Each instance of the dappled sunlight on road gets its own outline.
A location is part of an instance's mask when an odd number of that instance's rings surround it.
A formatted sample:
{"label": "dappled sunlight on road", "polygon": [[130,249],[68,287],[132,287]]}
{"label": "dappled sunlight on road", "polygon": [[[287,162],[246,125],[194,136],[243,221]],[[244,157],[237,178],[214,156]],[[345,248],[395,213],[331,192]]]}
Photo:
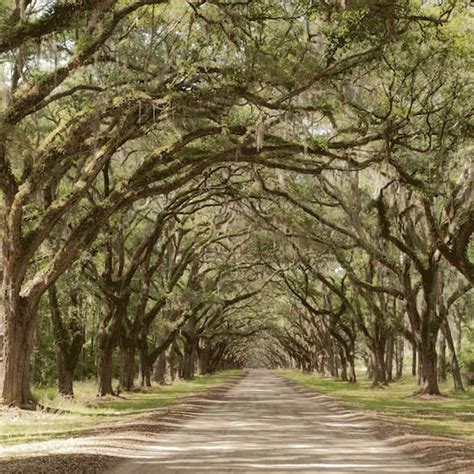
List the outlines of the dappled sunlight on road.
{"label": "dappled sunlight on road", "polygon": [[433,472],[433,469],[424,469],[399,451],[373,436],[369,424],[356,414],[336,408],[326,399],[317,395],[311,398],[303,397],[277,377],[265,371],[252,371],[250,375],[228,393],[224,402],[215,402],[201,415],[188,421],[177,431],[142,442],[138,447],[135,443],[128,448],[119,448],[117,438],[113,448],[120,450],[120,454],[135,458],[113,471],[119,474],[131,473],[166,472],[350,472],[406,473]]}
{"label": "dappled sunlight on road", "polygon": [[182,472],[197,473],[250,472],[320,472],[413,473],[434,472],[433,467],[423,467],[400,450],[375,437],[370,422],[361,414],[337,405],[325,396],[314,393],[304,395],[271,372],[254,370],[226,393],[223,399],[196,397],[178,405],[174,413],[148,415],[97,429],[93,436],[31,443],[0,448],[0,455],[14,454],[32,456],[56,456],[64,461],[80,456],[111,457],[125,461],[112,471],[116,474]]}

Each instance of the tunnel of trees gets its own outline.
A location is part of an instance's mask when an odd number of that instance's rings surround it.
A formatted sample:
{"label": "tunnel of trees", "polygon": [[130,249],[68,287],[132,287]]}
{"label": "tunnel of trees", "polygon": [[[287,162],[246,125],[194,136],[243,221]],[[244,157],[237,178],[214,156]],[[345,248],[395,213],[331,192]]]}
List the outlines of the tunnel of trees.
{"label": "tunnel of trees", "polygon": [[451,375],[456,390],[474,381],[474,334],[472,285],[474,281],[473,130],[473,13],[468,1],[221,0],[7,0],[0,5],[0,261],[0,397],[7,406],[35,407],[32,385],[57,382],[60,393],[73,397],[74,380],[96,377],[99,397],[231,367],[292,367],[319,372],[351,382],[357,381],[356,367],[365,367],[375,386],[387,384],[404,374],[408,355],[421,394],[439,395],[439,381]]}

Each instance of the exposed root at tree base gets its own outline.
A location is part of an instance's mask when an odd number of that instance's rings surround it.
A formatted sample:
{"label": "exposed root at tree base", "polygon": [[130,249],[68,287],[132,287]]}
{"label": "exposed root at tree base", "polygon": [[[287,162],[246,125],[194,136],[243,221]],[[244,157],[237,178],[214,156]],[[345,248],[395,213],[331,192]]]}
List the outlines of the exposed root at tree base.
{"label": "exposed root at tree base", "polygon": [[450,399],[447,395],[439,394],[428,394],[421,392],[416,392],[412,394],[410,398],[421,399],[419,400],[437,401],[441,401],[445,402]]}
{"label": "exposed root at tree base", "polygon": [[51,413],[60,415],[65,414],[70,414],[71,412],[70,410],[66,410],[52,407],[40,404],[39,402],[37,405],[37,410],[39,410],[43,411],[47,413]]}
{"label": "exposed root at tree base", "polygon": [[114,394],[109,394],[107,395],[103,395],[101,396],[99,395],[92,399],[89,403],[99,403],[113,401],[122,400],[126,400],[127,398],[123,396]]}

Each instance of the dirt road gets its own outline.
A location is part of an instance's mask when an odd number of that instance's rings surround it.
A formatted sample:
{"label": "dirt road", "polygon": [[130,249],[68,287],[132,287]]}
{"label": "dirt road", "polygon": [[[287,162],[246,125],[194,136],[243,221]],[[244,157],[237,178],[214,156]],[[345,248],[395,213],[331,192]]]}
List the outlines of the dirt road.
{"label": "dirt road", "polygon": [[368,422],[358,415],[342,411],[329,401],[310,399],[298,393],[277,376],[269,372],[256,370],[250,372],[241,382],[227,393],[224,400],[217,401],[199,415],[189,420],[176,431],[164,434],[140,446],[134,454],[136,458],[124,463],[114,470],[114,474],[145,473],[178,473],[265,472],[269,473],[286,472],[321,472],[411,473],[434,472],[432,468],[420,466],[405,454],[382,440],[376,439]]}

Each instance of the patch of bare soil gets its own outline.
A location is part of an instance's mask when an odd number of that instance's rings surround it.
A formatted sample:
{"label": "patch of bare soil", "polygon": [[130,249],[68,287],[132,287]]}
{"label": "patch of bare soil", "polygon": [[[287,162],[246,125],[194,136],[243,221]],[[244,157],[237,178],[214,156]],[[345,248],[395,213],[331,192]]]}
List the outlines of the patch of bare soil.
{"label": "patch of bare soil", "polygon": [[354,408],[354,406],[317,391],[318,390],[301,385],[294,381],[281,377],[285,382],[299,393],[305,396],[330,401],[337,411],[355,415],[360,419],[364,419],[370,422],[372,428],[377,436],[402,449],[411,457],[417,460],[422,464],[431,466],[439,472],[443,472],[451,474],[474,474],[474,443],[454,436],[442,435],[435,435],[425,430],[407,424],[389,415],[376,413],[366,410]]}
{"label": "patch of bare soil", "polygon": [[48,455],[17,459],[9,461],[0,461],[0,472],[7,474],[20,474],[35,473],[39,474],[60,473],[64,474],[69,473],[97,474],[105,472],[117,466],[123,459],[119,457],[99,455],[77,454],[68,454],[67,456],[63,455]]}
{"label": "patch of bare soil", "polygon": [[[122,439],[127,439],[127,448],[133,449],[133,442],[143,441],[147,435],[172,431],[178,428],[186,420],[197,415],[216,400],[221,400],[227,391],[239,383],[245,375],[237,375],[231,377],[222,384],[199,394],[183,398],[171,404],[168,408],[159,410],[155,413],[102,424],[87,432],[87,442],[82,446],[79,439],[69,439],[35,443],[34,455],[8,457],[0,460],[0,474],[52,474],[101,473],[109,471],[124,461],[124,457],[120,456],[88,453],[81,453],[80,451],[89,451],[91,446],[95,446],[103,452],[109,444],[114,452],[113,445],[110,441],[119,434]],[[55,451],[61,450],[70,451],[66,454],[48,454],[48,445]],[[82,432],[77,438],[85,436]],[[70,452],[77,448],[77,452]]]}

